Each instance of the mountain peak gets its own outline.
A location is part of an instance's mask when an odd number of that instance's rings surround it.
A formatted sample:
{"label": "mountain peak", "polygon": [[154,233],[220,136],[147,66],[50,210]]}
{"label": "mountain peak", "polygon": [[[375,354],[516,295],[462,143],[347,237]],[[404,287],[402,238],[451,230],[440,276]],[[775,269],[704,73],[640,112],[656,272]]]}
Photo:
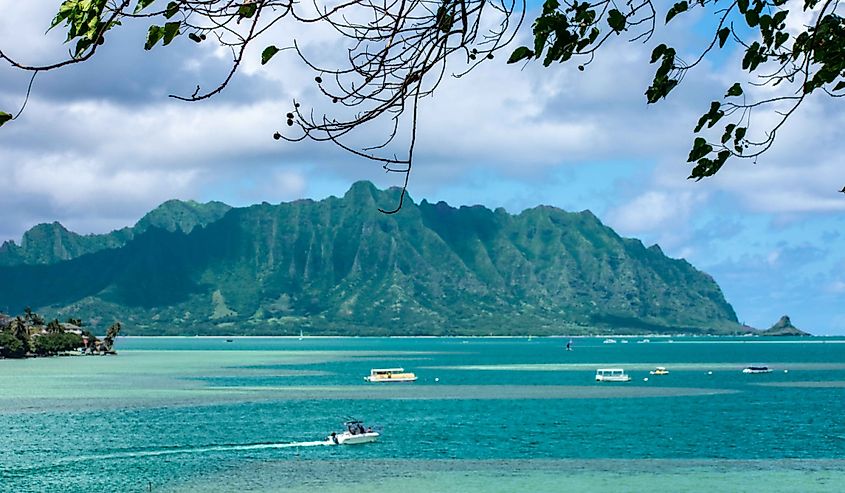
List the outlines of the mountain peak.
{"label": "mountain peak", "polygon": [[172,199],[163,203],[142,217],[135,225],[136,234],[145,231],[151,227],[156,227],[173,232],[178,230],[187,234],[197,226],[204,226],[222,217],[232,207],[224,203],[215,201],[205,203],[201,203],[191,200],[185,201],[176,199]]}
{"label": "mountain peak", "polygon": [[783,315],[772,327],[762,332],[761,335],[774,336],[809,336],[810,334],[795,327],[792,323],[788,315]]}

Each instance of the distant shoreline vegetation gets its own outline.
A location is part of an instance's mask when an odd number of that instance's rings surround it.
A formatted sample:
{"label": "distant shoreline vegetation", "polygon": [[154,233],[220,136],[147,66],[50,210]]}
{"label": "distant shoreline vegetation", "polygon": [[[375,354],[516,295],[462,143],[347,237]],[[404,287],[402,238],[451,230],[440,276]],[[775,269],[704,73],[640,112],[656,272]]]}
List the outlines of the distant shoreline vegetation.
{"label": "distant shoreline vegetation", "polygon": [[113,349],[114,340],[121,330],[121,324],[117,322],[110,326],[102,341],[85,328],[86,324],[80,319],[68,318],[64,323],[56,319],[45,323],[45,319],[27,307],[23,314],[13,317],[0,313],[0,359],[5,359],[52,356],[72,354],[109,355],[117,354]]}

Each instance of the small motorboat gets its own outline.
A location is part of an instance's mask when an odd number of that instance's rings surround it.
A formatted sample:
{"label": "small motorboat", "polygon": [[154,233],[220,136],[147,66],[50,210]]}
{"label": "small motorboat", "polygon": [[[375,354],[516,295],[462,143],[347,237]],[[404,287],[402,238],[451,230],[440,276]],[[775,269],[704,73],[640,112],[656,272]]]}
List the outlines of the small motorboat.
{"label": "small motorboat", "polygon": [[656,367],[655,369],[649,372],[652,375],[668,375],[669,371],[664,367]]}
{"label": "small motorboat", "polygon": [[771,373],[773,370],[766,366],[748,366],[742,370],[742,373],[747,374],[752,374]]}
{"label": "small motorboat", "polygon": [[346,430],[340,433],[333,432],[327,437],[327,441],[335,445],[350,445],[376,442],[380,434],[369,427],[365,427],[362,421],[353,420],[344,423]]}
{"label": "small motorboat", "polygon": [[609,338],[602,341],[604,342],[602,343],[607,344],[615,344],[617,341],[615,339]]}

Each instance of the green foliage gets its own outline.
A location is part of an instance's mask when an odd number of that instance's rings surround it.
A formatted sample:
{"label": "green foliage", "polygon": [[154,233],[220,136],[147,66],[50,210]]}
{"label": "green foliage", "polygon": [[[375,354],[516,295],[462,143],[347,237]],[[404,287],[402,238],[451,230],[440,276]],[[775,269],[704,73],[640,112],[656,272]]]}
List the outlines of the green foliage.
{"label": "green foliage", "polygon": [[263,65],[267,63],[274,55],[281,50],[272,44],[264,49],[261,55],[261,64]]}
{"label": "green foliage", "polygon": [[144,48],[146,50],[150,50],[157,44],[159,40],[163,40],[163,46],[167,46],[174,38],[180,34],[180,29],[181,22],[176,21],[167,23],[163,26],[150,26],[147,36]]}
{"label": "green foliage", "polygon": [[522,46],[514,50],[507,62],[509,64],[518,62],[519,61],[530,58],[534,56],[534,52],[527,47]]}
{"label": "green foliage", "polygon": [[246,3],[246,2],[239,7],[238,13],[241,18],[250,18],[254,16],[257,10],[258,4],[255,2]]}
{"label": "green foliage", "polygon": [[451,0],[443,0],[436,13],[435,20],[436,25],[439,30],[444,33],[450,33],[453,27],[455,20],[455,9],[459,3]]}
{"label": "green foliage", "polygon": [[[705,132],[726,116],[731,119],[714,141],[696,135],[687,161],[695,164],[689,178],[700,179],[718,172],[730,157],[756,158],[771,146],[778,129],[802,102],[801,94],[806,95],[820,89],[839,97],[845,89],[845,19],[838,14],[842,5],[828,2],[818,12],[819,16],[794,37],[787,29],[785,21],[792,11],[809,11],[821,4],[820,0],[791,1],[787,0],[741,0],[723,6],[714,0],[684,1],[673,3],[666,11],[665,23],[694,9],[710,9],[719,21],[709,45],[703,46],[700,56],[692,54],[692,62],[685,62],[668,44],[660,43],[653,50],[650,62],[657,65],[653,79],[645,92],[646,100],[650,105],[668,97],[690,71],[715,47],[724,48],[733,34],[744,48],[740,64],[753,83],[774,87],[782,84],[799,86],[760,101],[748,100],[740,82],[733,83],[724,95],[727,103],[713,102],[709,111],[699,118],[693,133]],[[573,2],[562,5],[556,0],[548,0],[534,23],[534,49],[522,46],[513,51],[508,63],[545,56],[543,63],[547,66],[553,61],[564,62],[581,55],[591,62],[609,34],[634,31],[631,40],[651,39],[655,32],[653,3],[621,5],[605,1],[590,3]],[[779,112],[780,120],[770,128],[762,131],[764,138],[753,140],[744,138],[751,123],[750,115],[755,108],[780,102],[792,103],[792,109]],[[585,64],[579,64],[577,69],[582,70]],[[741,96],[743,100],[728,100]]]}
{"label": "green foliage", "polygon": [[39,335],[32,338],[32,348],[34,353],[40,355],[54,355],[62,352],[71,351],[84,346],[82,337],[76,334],[70,333],[58,332]]}
{"label": "green foliage", "polygon": [[104,34],[115,26],[119,25],[119,21],[107,21],[104,17],[109,0],[65,0],[61,5],[57,14],[52,21],[49,30],[63,23],[68,29],[67,42],[78,40],[72,55],[79,57],[95,44],[102,44],[104,40]]}
{"label": "green foliage", "polygon": [[164,16],[167,20],[173,17],[180,12],[179,3],[175,1],[170,1],[167,6],[164,13]]}
{"label": "green foliage", "polygon": [[59,333],[64,331],[59,322],[56,318],[48,323],[46,329],[48,333]]}
{"label": "green foliage", "polygon": [[[533,50],[523,46],[516,49],[509,58],[508,63],[513,63],[533,57],[540,58],[545,50],[546,55],[543,61],[544,66],[548,66],[555,62],[564,62],[572,58],[576,54],[587,52],[589,47],[599,39],[600,30],[597,26],[597,11],[587,2],[574,2],[563,12],[559,11],[560,3],[556,0],[546,0],[541,14],[535,21],[533,25],[533,31],[535,38]],[[620,32],[625,26],[625,18],[616,10],[610,21]]]}
{"label": "green foliage", "polygon": [[27,351],[27,348],[25,344],[9,332],[5,331],[0,331],[0,357],[5,358],[19,358],[24,357]]}
{"label": "green foliage", "polygon": [[138,0],[138,2],[134,11],[135,15],[139,13],[144,9],[155,1],[156,0]]}
{"label": "green foliage", "polygon": [[654,64],[659,60],[661,61],[651,85],[650,85],[645,94],[649,103],[654,103],[661,99],[666,97],[679,83],[679,79],[670,76],[675,68],[675,61],[676,53],[675,49],[663,44],[659,44],[652,52],[650,63]]}

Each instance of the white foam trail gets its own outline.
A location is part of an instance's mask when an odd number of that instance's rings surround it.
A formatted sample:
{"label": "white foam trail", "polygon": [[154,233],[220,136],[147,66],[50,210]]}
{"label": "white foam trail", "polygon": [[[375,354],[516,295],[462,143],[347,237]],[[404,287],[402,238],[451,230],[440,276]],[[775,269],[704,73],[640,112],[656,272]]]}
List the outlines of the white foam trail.
{"label": "white foam trail", "polygon": [[150,457],[187,454],[199,454],[213,452],[242,451],[274,449],[281,449],[303,447],[328,446],[334,444],[327,440],[325,441],[293,442],[289,443],[269,443],[249,444],[239,445],[235,444],[229,445],[218,445],[202,447],[165,449],[127,452],[119,452],[107,454],[77,457],[66,459],[60,462],[73,462],[129,458]]}

